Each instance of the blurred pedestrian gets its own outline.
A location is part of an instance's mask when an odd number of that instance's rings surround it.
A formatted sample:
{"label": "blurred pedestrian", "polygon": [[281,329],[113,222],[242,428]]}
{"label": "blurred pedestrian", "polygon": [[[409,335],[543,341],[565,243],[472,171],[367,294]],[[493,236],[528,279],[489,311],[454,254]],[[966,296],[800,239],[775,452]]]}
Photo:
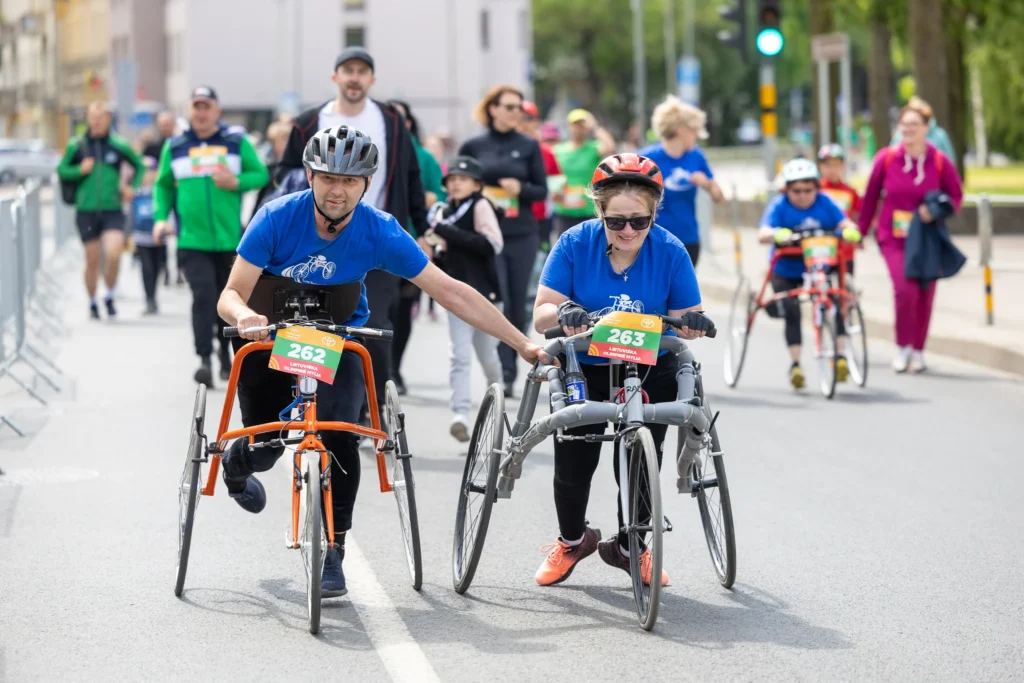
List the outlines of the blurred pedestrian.
{"label": "blurred pedestrian", "polygon": [[[287,175],[294,174],[297,189],[308,189],[301,163],[306,144],[315,133],[328,128],[345,125],[366,133],[378,149],[381,163],[362,201],[392,215],[406,230],[411,225],[421,234],[427,230],[425,197],[417,154],[408,130],[401,122],[401,113],[389,104],[371,98],[369,92],[376,82],[375,62],[371,54],[362,46],[349,46],[336,57],[331,78],[338,92],[335,98],[305,111],[294,119],[290,138],[277,172],[277,183],[282,183]],[[368,327],[392,330],[391,310],[399,294],[399,278],[383,270],[371,270],[364,281],[369,309]],[[392,345],[390,340],[366,340],[366,346],[371,356],[379,408],[383,408],[385,385],[392,375]]]}
{"label": "blurred pedestrian", "polygon": [[[144,147],[142,153],[144,157],[150,157],[156,160],[160,158],[164,144],[173,137],[178,125],[178,121],[172,112],[165,110],[157,114],[155,120],[155,135]],[[160,261],[160,270],[164,277],[164,285],[168,287],[170,278],[169,274],[170,268],[169,261],[168,246],[166,242],[153,246]],[[183,284],[184,280],[182,271],[180,267],[176,267],[176,284]],[[177,219],[172,209],[171,219],[176,226]]]}
{"label": "blurred pedestrian", "polygon": [[902,142],[881,150],[875,158],[859,216],[860,231],[865,235],[870,231],[879,205],[876,240],[887,265],[894,286],[895,322],[895,341],[900,350],[892,365],[896,372],[923,372],[926,368],[923,351],[927,338],[936,286],[935,282],[925,283],[907,279],[904,273],[906,238],[916,218],[922,225],[920,229],[932,229],[936,218],[929,212],[925,197],[936,191],[945,194],[956,211],[960,208],[963,192],[961,179],[951,159],[927,139],[932,111],[923,102],[913,102],[902,109],[898,121]]}
{"label": "blurred pedestrian", "polygon": [[[506,317],[518,330],[525,331],[527,312],[526,294],[540,244],[538,224],[528,207],[534,202],[544,200],[548,194],[543,155],[538,142],[516,131],[521,123],[523,95],[517,88],[507,85],[499,85],[491,88],[475,107],[474,119],[487,128],[486,132],[463,143],[458,154],[479,160],[484,187],[483,193],[504,215],[500,222],[504,245],[497,262]],[[499,352],[502,363],[506,396],[512,396],[517,373],[517,355],[514,349],[502,343]]]}
{"label": "blurred pedestrian", "polygon": [[165,263],[166,255],[166,245],[158,244],[153,236],[154,219],[153,214],[153,187],[156,176],[157,159],[149,155],[142,157],[146,168],[141,185],[135,193],[131,203],[130,219],[136,254],[141,266],[141,274],[146,300],[144,315],[152,315],[158,313],[157,294],[157,283],[160,272]]}
{"label": "blurred pedestrian", "polygon": [[598,125],[594,116],[588,110],[576,109],[569,112],[567,119],[570,139],[555,146],[554,152],[564,179],[564,185],[554,193],[554,220],[555,240],[573,226],[595,217],[594,205],[586,190],[599,161],[615,151],[615,140],[606,129]]}
{"label": "blurred pedestrian", "polygon": [[[104,300],[108,317],[117,316],[114,301],[120,261],[125,247],[125,240],[123,203],[131,200],[135,188],[141,184],[145,168],[140,157],[127,140],[111,131],[112,116],[105,102],[95,101],[87,107],[87,130],[83,135],[70,140],[56,172],[63,184],[73,184],[77,226],[84,246],[86,260],[84,278],[90,301],[90,314],[92,319],[99,319],[100,315],[96,297],[99,275],[101,252],[104,258],[104,279],[107,291]],[[126,162],[133,165],[135,172],[133,185],[121,185],[121,166]]]}
{"label": "blurred pedestrian", "polygon": [[283,121],[276,121],[267,128],[267,141],[270,145],[269,154],[264,157],[263,161],[267,167],[270,179],[259,191],[256,200],[253,215],[271,198],[275,188],[274,179],[276,175],[291,133],[291,124]]}
{"label": "blurred pedestrian", "polygon": [[[539,112],[535,103],[528,101],[523,102],[523,120],[520,128],[520,132],[538,141],[543,158],[549,184],[549,191],[552,178],[556,178],[561,175],[561,171],[551,146],[541,137],[541,124],[539,118]],[[546,253],[550,250],[550,242],[552,235],[552,218],[554,206],[550,196],[544,200],[534,202],[532,206],[533,214],[538,223],[540,230],[541,250]]]}
{"label": "blurred pedestrian", "polygon": [[[201,86],[193,89],[190,99],[190,124],[188,130],[167,142],[162,150],[154,190],[154,238],[159,244],[170,231],[167,219],[173,206],[179,219],[178,260],[184,266],[192,293],[192,322],[195,350],[200,359],[200,365],[193,375],[194,381],[213,387],[212,361],[214,329],[223,329],[224,324],[217,314],[217,300],[227,281],[241,235],[241,202],[243,193],[257,189],[266,184],[269,174],[245,134],[231,132],[220,120],[221,111],[216,93],[211,87]],[[219,347],[220,379],[227,381],[231,367],[230,341],[218,333]]]}
{"label": "blurred pedestrian", "polygon": [[[394,328],[392,356],[392,376],[399,394],[404,395],[408,392],[400,371],[401,363],[411,335],[414,311],[421,297],[420,289],[407,280],[401,280],[399,284],[399,296],[392,308],[391,318]],[[439,163],[420,143],[419,125],[408,103],[398,100],[392,100],[388,103],[395,108],[403,117],[419,162],[421,179],[425,195],[425,205],[429,207],[446,200],[447,196],[442,183],[442,175]],[[411,219],[405,228],[414,236],[421,237]]]}
{"label": "blurred pedestrian", "polygon": [[[434,249],[434,262],[452,278],[469,284],[488,300],[500,308],[501,300],[496,257],[502,251],[503,241],[496,210],[482,194],[483,188],[481,166],[472,157],[457,157],[444,179],[450,201],[439,211],[431,214],[437,217],[426,237]],[[461,443],[469,440],[469,412],[472,401],[470,377],[473,351],[483,368],[488,385],[502,381],[502,369],[498,354],[498,341],[453,315],[447,315],[450,339],[450,375],[452,419],[449,432]]]}
{"label": "blurred pedestrian", "polygon": [[716,203],[724,201],[724,196],[704,155],[698,144],[698,140],[707,139],[706,114],[698,108],[684,102],[674,95],[669,95],[653,112],[651,121],[660,141],[638,152],[656,163],[663,173],[665,190],[658,214],[658,223],[682,241],[695,267],[698,263],[700,251],[700,232],[696,212],[696,198],[698,188],[707,191]]}
{"label": "blurred pedestrian", "polygon": [[[906,106],[922,113],[928,117],[928,128],[925,139],[952,161],[956,162],[957,156],[948,133],[940,126],[935,118],[932,107],[925,101],[917,96],[912,96]],[[903,139],[903,127],[898,123],[891,140],[890,145],[898,145]]]}

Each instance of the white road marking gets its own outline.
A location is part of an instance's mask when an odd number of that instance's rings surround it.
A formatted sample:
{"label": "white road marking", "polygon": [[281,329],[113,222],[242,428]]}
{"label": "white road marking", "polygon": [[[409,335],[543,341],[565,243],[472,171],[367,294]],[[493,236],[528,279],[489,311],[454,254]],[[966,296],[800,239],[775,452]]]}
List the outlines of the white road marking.
{"label": "white road marking", "polygon": [[351,532],[346,537],[345,561],[344,566],[349,585],[349,598],[366,630],[367,634],[392,680],[396,683],[424,683],[441,682],[420,647],[413,639],[397,610],[362,553]]}

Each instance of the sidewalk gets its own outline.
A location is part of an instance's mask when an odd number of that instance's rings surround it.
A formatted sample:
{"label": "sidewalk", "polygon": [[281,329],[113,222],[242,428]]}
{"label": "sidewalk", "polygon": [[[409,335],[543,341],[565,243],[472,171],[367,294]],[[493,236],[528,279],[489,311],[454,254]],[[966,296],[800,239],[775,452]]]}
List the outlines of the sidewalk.
{"label": "sidewalk", "polygon": [[[995,236],[993,243],[993,275],[994,325],[986,325],[983,271],[979,264],[978,238],[969,236],[955,236],[954,241],[968,258],[968,262],[956,277],[938,283],[927,351],[958,358],[996,369],[1024,375],[1024,305],[1019,298],[1024,289],[1024,235]],[[856,282],[861,291],[861,305],[870,336],[892,341],[894,315],[892,286],[887,269],[874,241],[870,240],[856,256]],[[711,232],[711,248],[703,251],[697,274],[704,298],[730,301],[737,285],[732,229],[714,228]],[[756,291],[762,282],[768,265],[768,246],[757,243],[755,229],[741,228],[742,270]]]}

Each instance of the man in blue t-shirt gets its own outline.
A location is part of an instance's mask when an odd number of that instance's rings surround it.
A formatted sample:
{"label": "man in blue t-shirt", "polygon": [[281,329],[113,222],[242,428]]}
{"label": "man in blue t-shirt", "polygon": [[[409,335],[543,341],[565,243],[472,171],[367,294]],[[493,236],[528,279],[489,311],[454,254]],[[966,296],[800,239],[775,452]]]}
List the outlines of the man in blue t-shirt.
{"label": "man in blue t-shirt", "polygon": [[[816,163],[806,159],[794,159],[786,164],[782,171],[786,191],[774,197],[767,207],[760,222],[759,242],[783,246],[795,246],[801,235],[823,230],[831,232],[849,242],[859,242],[861,237],[856,225],[831,198],[819,191],[820,176]],[[785,338],[791,356],[790,381],[795,390],[806,385],[800,362],[802,340],[800,306],[795,296],[781,300],[782,316],[785,320]],[[800,255],[787,256],[776,259],[771,276],[772,288],[777,294],[804,287],[805,259]],[[837,345],[840,355],[836,360],[836,381],[846,381],[849,375],[848,363],[843,355],[845,348],[845,329],[842,316],[836,316]],[[769,314],[778,317],[780,308],[775,304],[768,307]],[[769,258],[773,260],[775,247],[773,245]]]}
{"label": "man in blue t-shirt", "polygon": [[[239,328],[241,337],[251,340],[266,339],[268,333],[243,331],[268,325],[268,319],[246,305],[263,271],[313,285],[333,285],[359,282],[362,286],[359,304],[349,320],[335,322],[349,326],[363,326],[369,317],[364,280],[367,272],[379,268],[411,281],[451,313],[513,347],[527,362],[550,361],[541,349],[505,320],[501,312],[472,288],[449,277],[433,265],[415,241],[392,216],[361,201],[378,166],[378,150],[369,137],[355,129],[343,125],[317,132],[305,146],[304,161],[310,189],[269,202],[255,214],[243,237],[227,284],[220,298],[217,311],[228,324]],[[350,528],[361,468],[357,436],[344,432],[324,432],[322,440],[337,462],[331,469],[334,522],[339,549],[326,553],[322,583],[324,597],[342,596],[346,591],[342,565],[345,534]],[[268,368],[269,352],[255,352],[243,362],[237,390],[244,426],[273,422],[291,400],[291,377]],[[283,451],[279,448],[250,451],[246,438],[235,441],[223,456],[223,476],[230,495],[243,509],[257,514],[266,504],[265,490],[252,473],[269,470]],[[319,419],[357,423],[365,392],[361,360],[357,354],[343,354],[333,384],[320,383],[317,393]],[[266,440],[277,434],[261,435]]]}

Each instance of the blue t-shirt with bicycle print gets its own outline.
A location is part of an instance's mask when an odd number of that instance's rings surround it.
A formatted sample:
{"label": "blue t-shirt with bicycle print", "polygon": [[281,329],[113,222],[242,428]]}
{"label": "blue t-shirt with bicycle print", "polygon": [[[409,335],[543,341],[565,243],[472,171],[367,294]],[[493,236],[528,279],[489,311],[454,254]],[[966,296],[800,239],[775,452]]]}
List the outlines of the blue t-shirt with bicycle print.
{"label": "blue t-shirt with bicycle print", "polygon": [[698,189],[690,180],[692,174],[699,171],[712,180],[714,175],[701,149],[696,147],[687,151],[680,157],[671,157],[660,142],[637,152],[655,162],[662,173],[665,190],[657,215],[659,224],[686,244],[700,243],[700,236],[696,213],[696,200]]}
{"label": "blue t-shirt with bicycle print", "polygon": [[[668,231],[656,225],[651,228],[633,265],[623,274],[615,274],[606,252],[608,245],[602,222],[598,219],[590,219],[568,230],[557,242],[548,257],[539,283],[582,305],[588,312],[604,314],[615,311],[666,315],[669,310],[690,308],[701,303],[700,292],[692,262],[682,243]],[[589,356],[585,347],[576,352],[580,363],[607,363],[606,359]]]}
{"label": "blue t-shirt with bicycle print", "polygon": [[[840,231],[839,225],[846,216],[841,208],[830,198],[819,191],[814,203],[808,209],[800,209],[794,206],[783,193],[778,195],[767,205],[759,226],[776,229],[787,228],[795,232],[818,229],[836,229],[837,235]],[[781,257],[775,265],[774,274],[784,278],[801,279],[805,270],[805,265],[802,257]],[[775,249],[774,243],[768,256],[770,261]]]}
{"label": "blue t-shirt with bicycle print", "polygon": [[[410,280],[419,275],[427,265],[428,259],[411,235],[402,228],[394,217],[362,202],[358,204],[348,225],[332,240],[324,240],[317,234],[311,189],[268,202],[258,211],[249,224],[237,249],[238,254],[247,261],[276,275],[315,285],[336,285],[363,281],[368,271],[380,269]],[[341,324],[352,326],[363,326],[370,317],[364,283],[359,303],[352,317]]]}

